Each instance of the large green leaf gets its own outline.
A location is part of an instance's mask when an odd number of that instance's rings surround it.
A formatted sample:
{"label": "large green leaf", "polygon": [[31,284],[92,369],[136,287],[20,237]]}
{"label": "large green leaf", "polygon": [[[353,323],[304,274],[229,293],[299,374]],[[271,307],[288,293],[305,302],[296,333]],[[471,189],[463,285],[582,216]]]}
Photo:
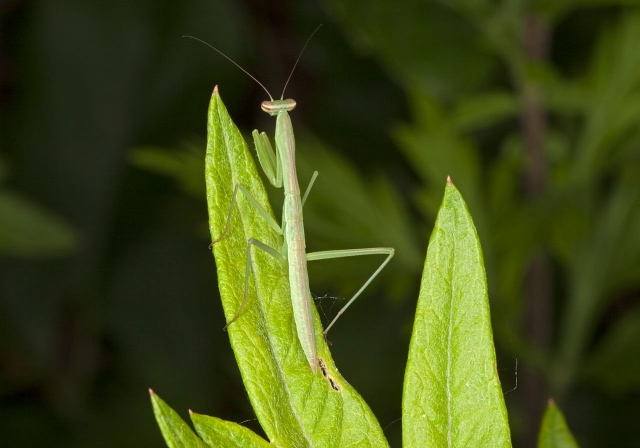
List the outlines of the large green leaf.
{"label": "large green leaf", "polygon": [[537,448],[579,448],[567,425],[564,417],[561,411],[555,404],[553,400],[549,400],[548,406],[544,414],[539,434]]}
{"label": "large green leaf", "polygon": [[[319,356],[326,366],[312,373],[298,340],[292,314],[287,269],[267,254],[254,248],[251,266],[249,296],[241,315],[229,328],[230,339],[250,401],[265,432],[275,446],[300,448],[316,446],[331,447],[381,447],[388,446],[377,421],[364,401],[337,371],[322,335],[320,319],[314,309],[315,330]],[[228,114],[216,89],[213,94],[209,109],[206,166],[207,196],[212,239],[219,238],[224,229],[235,184],[240,183],[245,186],[263,207],[270,210],[266,194],[247,146]],[[271,229],[256,208],[241,194],[232,216],[230,231],[223,240],[213,246],[223,306],[228,321],[235,315],[243,299],[247,240],[253,237],[274,248],[280,248],[283,243],[281,236]]]}
{"label": "large green leaf", "polygon": [[405,447],[511,447],[506,409],[497,372],[490,319],[486,280],[480,243],[470,215],[460,193],[449,180],[429,244],[406,371],[403,398],[403,442]]}

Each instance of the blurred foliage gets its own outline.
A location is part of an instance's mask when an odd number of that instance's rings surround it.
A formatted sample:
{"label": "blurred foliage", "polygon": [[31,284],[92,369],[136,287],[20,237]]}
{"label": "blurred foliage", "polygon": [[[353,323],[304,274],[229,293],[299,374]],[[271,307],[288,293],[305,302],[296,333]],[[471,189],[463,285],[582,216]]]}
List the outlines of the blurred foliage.
{"label": "blurred foliage", "polygon": [[[0,254],[18,258],[34,259],[53,258],[67,256],[75,247],[76,242],[74,234],[67,224],[57,217],[23,197],[5,188],[0,187]],[[4,183],[6,174],[5,164],[0,159],[0,182]]]}
{"label": "blurred foliage", "polygon": [[[479,0],[372,2],[338,0],[290,2],[195,0],[177,3],[45,0],[13,3],[2,10],[0,140],[11,174],[3,186],[12,198],[26,198],[49,212],[2,211],[26,237],[7,241],[24,249],[38,247],[33,231],[53,246],[81,241],[63,260],[24,260],[18,251],[5,252],[0,277],[1,389],[1,446],[157,446],[161,441],[148,408],[146,389],[151,386],[179,410],[188,409],[237,421],[252,417],[226,339],[208,244],[201,167],[206,106],[215,83],[243,133],[256,127],[271,133],[273,122],[256,107],[265,95],[235,67],[201,45],[179,37],[189,33],[215,44],[270,87],[281,85],[307,36],[320,22],[325,24],[302,58],[288,90],[299,106],[292,116],[298,139],[301,184],[317,169],[321,174],[304,209],[309,250],[380,246],[397,248],[393,262],[333,330],[334,356],[343,373],[370,404],[384,427],[400,417],[399,398],[420,268],[446,176],[450,174],[468,204],[483,243],[504,390],[517,389],[506,396],[516,443],[527,434],[529,372],[542,379],[542,403],[552,394],[559,401],[580,446],[628,446],[638,439],[640,368],[635,355],[640,338],[640,68],[640,2],[632,0],[495,1]],[[347,297],[375,267],[361,261],[311,264],[312,292]],[[542,111],[545,125],[540,135],[542,186],[533,193],[526,184],[535,164],[523,129],[531,103]],[[523,32],[532,18],[540,22],[549,45],[547,53],[535,58],[525,49]],[[539,258],[547,273],[542,314],[532,314],[531,266]],[[321,315],[336,312],[331,298],[318,299]],[[392,445],[398,445],[399,424],[385,430]],[[543,343],[532,340],[530,326],[544,333]],[[520,375],[512,369],[512,357],[519,359]]]}
{"label": "blurred foliage", "polygon": [[205,189],[205,181],[202,175],[204,167],[204,160],[202,154],[203,141],[184,144],[180,151],[172,150],[164,150],[160,148],[150,147],[140,147],[131,153],[130,163],[134,166],[176,179],[179,183],[179,186],[184,192],[196,197],[201,198]]}

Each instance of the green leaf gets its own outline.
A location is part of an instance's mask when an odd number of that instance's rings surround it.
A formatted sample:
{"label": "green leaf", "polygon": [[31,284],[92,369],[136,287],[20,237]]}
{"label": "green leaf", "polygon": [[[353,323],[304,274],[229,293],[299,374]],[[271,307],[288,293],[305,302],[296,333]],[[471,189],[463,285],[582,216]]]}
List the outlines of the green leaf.
{"label": "green leaf", "polygon": [[579,448],[566,423],[564,416],[553,400],[549,400],[549,402],[543,418],[538,439],[537,448]]}
{"label": "green leaf", "polygon": [[222,420],[214,417],[191,413],[191,418],[198,433],[206,443],[213,447],[222,448],[263,448],[273,446],[251,430],[241,425],[235,423]]}
{"label": "green leaf", "polygon": [[[317,350],[326,367],[313,373],[299,343],[293,319],[287,269],[262,250],[253,250],[248,299],[239,318],[229,327],[229,336],[248,395],[257,417],[269,439],[278,447],[380,447],[388,446],[379,424],[362,398],[342,377],[334,365],[322,334],[320,321],[314,306],[314,321]],[[207,196],[211,235],[214,240],[220,237],[225,226],[234,188],[239,183],[245,186],[265,209],[271,210],[264,188],[246,144],[227,112],[216,89],[210,102],[206,171]],[[247,242],[248,238],[255,238],[274,248],[282,248],[282,237],[269,227],[264,219],[243,195],[239,195],[232,217],[230,230],[223,240],[213,246],[221,295],[227,321],[234,317],[243,299]]]}
{"label": "green leaf", "polygon": [[491,328],[485,271],[478,237],[470,215],[460,194],[449,179],[430,241],[427,254],[406,371],[403,396],[403,442],[405,447],[511,447],[506,409],[498,376]]}
{"label": "green leaf", "polygon": [[150,389],[150,394],[155,416],[162,433],[167,444],[171,448],[188,448],[192,447],[199,448],[206,448],[207,446],[191,429],[172,408],[167,405],[163,400]]}

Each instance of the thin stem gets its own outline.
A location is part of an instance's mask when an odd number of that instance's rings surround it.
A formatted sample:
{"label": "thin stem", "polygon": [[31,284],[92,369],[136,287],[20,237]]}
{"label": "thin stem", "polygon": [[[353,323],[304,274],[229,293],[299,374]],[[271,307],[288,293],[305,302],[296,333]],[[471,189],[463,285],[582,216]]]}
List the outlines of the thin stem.
{"label": "thin stem", "polygon": [[[523,184],[525,195],[530,199],[538,197],[545,191],[547,179],[547,163],[545,145],[547,129],[547,117],[542,103],[540,86],[528,80],[520,79],[522,105],[521,122],[525,151],[528,162]],[[544,351],[548,348],[552,331],[551,322],[553,322],[551,301],[552,288],[548,254],[541,248],[530,260],[524,283],[525,313],[527,317],[525,328],[526,337],[533,346]],[[525,429],[524,442],[526,447],[535,447],[535,441],[548,393],[548,387],[544,378],[539,371],[526,367],[523,372],[525,387]],[[535,14],[524,17],[523,46],[526,59],[543,62],[548,56],[548,42],[550,37],[547,23]]]}

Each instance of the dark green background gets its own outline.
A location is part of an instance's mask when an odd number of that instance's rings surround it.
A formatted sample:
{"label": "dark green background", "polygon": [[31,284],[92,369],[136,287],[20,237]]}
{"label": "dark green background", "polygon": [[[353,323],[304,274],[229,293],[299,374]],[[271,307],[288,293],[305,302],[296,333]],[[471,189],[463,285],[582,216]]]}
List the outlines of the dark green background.
{"label": "dark green background", "polygon": [[[330,334],[337,365],[372,407],[393,446],[400,446],[401,387],[422,262],[446,177],[450,174],[468,203],[479,230],[486,258],[500,371],[516,446],[532,446],[543,403],[554,395],[582,447],[631,446],[639,439],[640,335],[640,14],[633,1],[355,1],[260,1],[202,0],[180,1],[14,0],[0,5],[0,254],[0,446],[99,447],[162,446],[146,391],[150,386],[185,417],[188,409],[260,428],[251,411],[225,334],[207,228],[202,176],[207,106],[214,84],[243,133],[257,127],[271,134],[275,123],[257,107],[266,94],[237,68],[200,43],[180,36],[195,35],[220,48],[263,82],[277,96],[307,37],[318,24],[324,24],[305,52],[285,94],[299,102],[291,117],[297,130],[302,185],[315,168],[321,172],[305,210],[309,250],[394,245],[398,256]],[[337,309],[334,297],[349,297],[380,261],[328,262],[311,267],[312,291],[326,323]],[[539,57],[522,42],[536,42],[525,30],[538,23],[549,49]],[[544,124],[523,138],[523,129],[542,116]],[[532,164],[532,151],[542,163]]]}

